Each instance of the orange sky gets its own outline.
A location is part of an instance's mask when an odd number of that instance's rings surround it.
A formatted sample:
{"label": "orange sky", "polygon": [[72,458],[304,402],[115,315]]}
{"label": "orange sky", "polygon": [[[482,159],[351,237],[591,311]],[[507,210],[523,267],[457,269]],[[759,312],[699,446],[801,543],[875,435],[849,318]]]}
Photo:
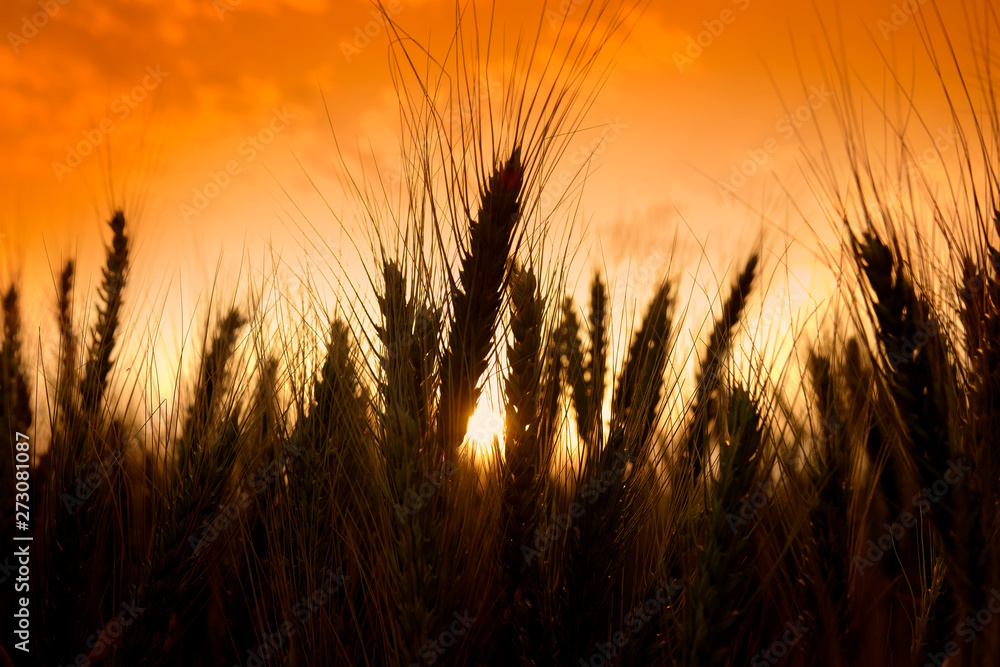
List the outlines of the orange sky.
{"label": "orange sky", "polygon": [[[0,278],[21,272],[37,318],[48,317],[49,264],[78,254],[83,277],[95,269],[109,207],[104,181],[111,173],[115,195],[147,197],[137,228],[136,276],[153,295],[192,294],[207,287],[221,254],[224,274],[239,265],[244,249],[257,258],[272,245],[292,267],[300,251],[296,227],[307,219],[336,251],[346,241],[324,198],[349,222],[358,219],[341,195],[334,131],[351,165],[360,149],[391,165],[399,144],[399,115],[388,67],[389,38],[372,20],[372,4],[360,0],[88,0],[5,0],[0,7],[0,27],[6,36],[0,48]],[[642,267],[679,229],[694,261],[703,242],[720,272],[744,258],[762,217],[719,193],[718,180],[738,184],[737,196],[766,212],[772,251],[788,244],[775,230],[785,229],[806,244],[812,237],[777,186],[779,177],[797,199],[808,199],[808,187],[799,175],[802,149],[785,112],[799,112],[805,134],[833,118],[816,56],[823,34],[812,3],[795,0],[651,1],[615,61],[614,70],[567,155],[571,159],[597,145],[579,217],[590,226],[583,251],[599,246],[612,269],[625,260]],[[885,78],[879,50],[905,65],[920,51],[917,24],[901,11],[903,0],[816,0],[828,27],[839,22],[850,63],[879,90]],[[392,17],[410,33],[444,44],[455,25],[453,0],[395,0]],[[536,1],[500,0],[497,26],[533,31],[542,14]],[[941,10],[964,54],[962,7],[942,2]],[[225,186],[196,216],[186,208],[214,179]],[[732,170],[755,156],[765,164],[743,184]],[[94,140],[99,148],[75,166],[67,148]],[[704,30],[705,50],[687,62],[679,57]],[[944,107],[924,106],[932,128],[945,127]],[[797,249],[793,268],[809,276],[808,251]],[[578,270],[589,271],[597,263],[583,252]],[[366,42],[355,39],[366,27],[376,34]],[[251,134],[271,141],[252,145]],[[554,29],[542,23],[543,39]]]}

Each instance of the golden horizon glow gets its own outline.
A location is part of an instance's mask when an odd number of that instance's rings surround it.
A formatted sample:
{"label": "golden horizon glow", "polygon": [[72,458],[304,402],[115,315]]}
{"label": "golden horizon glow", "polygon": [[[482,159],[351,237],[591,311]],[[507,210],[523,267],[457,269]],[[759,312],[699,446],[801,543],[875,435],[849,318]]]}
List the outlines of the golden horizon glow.
{"label": "golden horizon glow", "polygon": [[[390,61],[391,40],[365,0],[243,0],[222,11],[210,0],[66,0],[41,26],[28,27],[39,7],[37,0],[11,0],[0,7],[5,45],[0,50],[0,154],[0,280],[21,279],[25,321],[51,348],[53,278],[65,258],[77,259],[80,313],[98,282],[111,205],[126,205],[134,248],[126,309],[144,323],[150,307],[164,311],[159,335],[179,338],[195,304],[204,304],[218,275],[223,289],[245,288],[240,278],[274,258],[291,291],[315,278],[316,299],[330,306],[356,298],[342,290],[334,274],[365,287],[367,219],[342,183],[376,162],[387,174],[397,173],[402,127]],[[549,202],[582,170],[586,186],[576,191],[580,209],[559,213],[553,239],[570,229],[572,260],[565,268],[578,304],[586,301],[590,273],[605,270],[611,284],[614,325],[622,323],[668,271],[679,277],[690,317],[679,325],[686,339],[710,316],[714,289],[728,286],[732,271],[761,238],[765,266],[789,266],[789,282],[808,274],[807,286],[773,284],[758,322],[762,329],[822,301],[838,268],[817,262],[817,247],[834,239],[824,208],[816,202],[804,162],[822,155],[818,132],[837,146],[835,106],[820,57],[811,48],[828,30],[834,43],[849,45],[850,70],[871,90],[885,89],[889,63],[909,82],[929,135],[913,139],[921,167],[935,177],[940,171],[932,146],[946,159],[958,156],[951,118],[922,52],[919,19],[898,12],[898,0],[845,0],[833,8],[783,0],[720,0],[716,3],[652,1],[636,22],[545,191]],[[436,54],[446,52],[455,24],[455,4],[449,0],[398,0],[387,4],[392,20]],[[559,27],[547,10],[527,0],[496,4],[495,35],[551,42]],[[965,29],[964,3],[939,3],[938,8],[962,60],[977,53]],[[885,108],[858,94],[875,119],[905,117],[906,106],[898,97]],[[482,22],[491,3],[478,2]],[[510,58],[497,45],[493,56]]]}

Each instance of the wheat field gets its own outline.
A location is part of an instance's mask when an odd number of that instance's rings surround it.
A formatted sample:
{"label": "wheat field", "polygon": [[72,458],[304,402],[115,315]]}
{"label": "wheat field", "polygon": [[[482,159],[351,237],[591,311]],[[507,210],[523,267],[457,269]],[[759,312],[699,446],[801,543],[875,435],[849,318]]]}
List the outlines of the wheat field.
{"label": "wheat field", "polygon": [[[807,334],[783,328],[790,354],[774,367],[763,332],[748,325],[769,289],[773,260],[759,245],[732,259],[703,327],[692,329],[680,258],[659,269],[648,294],[631,295],[637,317],[615,311],[610,278],[598,269],[579,290],[555,226],[566,207],[548,207],[542,192],[606,79],[601,58],[624,41],[643,7],[580,1],[581,27],[561,33],[549,58],[522,42],[501,91],[481,101],[479,74],[491,54],[477,30],[456,28],[454,69],[447,80],[427,73],[420,44],[380,5],[401,100],[403,177],[392,195],[376,176],[354,175],[366,270],[361,278],[331,260],[338,298],[332,305],[312,293],[271,301],[278,277],[249,271],[238,290],[212,286],[200,330],[188,337],[170,400],[152,400],[122,349],[136,334],[122,315],[131,306],[137,232],[128,206],[109,205],[103,267],[89,296],[73,258],[55,268],[50,319],[37,325],[59,342],[53,352],[36,346],[17,280],[3,286],[0,397],[2,537],[4,563],[2,665],[276,665],[633,666],[988,666],[1000,664],[1000,121],[989,50],[977,55],[977,72],[960,69],[946,42],[930,42],[923,56],[939,64],[962,155],[947,172],[951,190],[933,188],[909,171],[896,191],[882,159],[908,152],[902,134],[891,147],[868,144],[852,108],[854,91],[843,68],[831,71],[842,129],[831,140],[850,156],[846,169],[832,174],[819,152],[807,161],[831,215],[813,222],[838,238],[817,260],[837,269],[837,288]],[[466,103],[457,126],[440,114],[435,91],[444,84]],[[30,606],[18,592],[16,556],[30,543]],[[492,429],[470,422],[490,393],[502,424]],[[986,2],[984,36],[1000,31],[996,10]],[[31,516],[25,524],[13,510],[19,502]]]}

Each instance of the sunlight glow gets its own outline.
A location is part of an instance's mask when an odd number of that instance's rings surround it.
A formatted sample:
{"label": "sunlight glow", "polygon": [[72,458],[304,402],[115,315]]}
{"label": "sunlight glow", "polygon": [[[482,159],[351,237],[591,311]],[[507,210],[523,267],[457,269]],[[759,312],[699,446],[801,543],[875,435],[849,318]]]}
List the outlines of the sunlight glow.
{"label": "sunlight glow", "polygon": [[477,459],[483,458],[488,459],[492,456],[494,438],[498,439],[502,452],[503,442],[504,419],[500,410],[494,409],[488,397],[484,394],[478,402],[476,410],[469,419],[467,431],[463,446],[467,448],[470,454]]}

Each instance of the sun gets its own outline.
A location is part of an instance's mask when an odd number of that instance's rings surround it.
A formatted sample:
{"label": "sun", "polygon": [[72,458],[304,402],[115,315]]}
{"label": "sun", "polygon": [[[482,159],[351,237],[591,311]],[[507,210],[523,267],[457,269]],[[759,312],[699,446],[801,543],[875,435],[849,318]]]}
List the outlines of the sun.
{"label": "sun", "polygon": [[493,440],[498,439],[502,452],[503,442],[504,419],[500,411],[492,407],[492,401],[484,394],[480,399],[474,412],[469,419],[467,430],[463,445],[471,455],[477,459],[493,457]]}

